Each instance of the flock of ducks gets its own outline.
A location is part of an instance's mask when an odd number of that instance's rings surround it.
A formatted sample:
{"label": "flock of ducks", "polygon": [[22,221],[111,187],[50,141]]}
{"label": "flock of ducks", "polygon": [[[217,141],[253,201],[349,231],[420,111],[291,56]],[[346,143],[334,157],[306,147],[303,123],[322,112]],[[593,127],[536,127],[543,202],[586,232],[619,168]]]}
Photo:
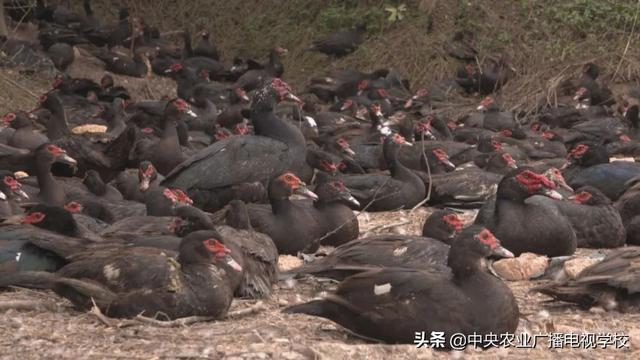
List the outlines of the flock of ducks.
{"label": "flock of ducks", "polygon": [[[325,317],[358,334],[391,343],[412,343],[415,331],[443,331],[447,337],[455,333],[514,333],[519,323],[518,303],[509,288],[487,270],[482,259],[512,257],[528,252],[554,257],[569,257],[580,247],[612,249],[602,261],[585,269],[576,279],[555,279],[534,289],[562,301],[623,311],[638,311],[640,243],[640,167],[633,161],[611,161],[611,157],[635,157],[640,153],[638,108],[640,91],[629,91],[618,104],[600,80],[597,64],[585,63],[579,77],[568,83],[573,92],[560,107],[546,108],[522,120],[501,109],[496,95],[517,74],[506,55],[491,56],[476,65],[477,53],[464,34],[457,34],[447,47],[451,56],[461,62],[459,72],[426,88],[417,88],[393,69],[381,69],[368,73],[353,69],[337,70],[311,80],[299,97],[283,79],[285,49],[275,46],[265,62],[236,58],[227,66],[208,31],[201,32],[195,48],[187,31],[182,47],[161,38],[157,29],[123,8],[116,23],[104,24],[95,17],[87,0],[83,16],[64,6],[39,2],[29,13],[9,12],[9,16],[39,23],[39,44],[1,38],[4,53],[50,62],[61,72],[34,109],[16,109],[2,117],[0,137],[0,287],[18,286],[53,290],[82,310],[96,306],[112,317],[157,316],[173,319],[201,314],[223,320],[234,297],[267,298],[280,277],[323,276],[340,282],[336,290],[321,298],[286,308],[283,312]],[[99,83],[64,73],[74,59],[73,46],[82,47],[105,64],[106,72],[135,77],[167,76],[175,80],[177,97],[139,99],[107,73]],[[410,209],[421,205],[439,207],[425,221],[422,234],[361,237],[355,210],[368,212]],[[335,33],[313,43],[311,50],[338,57],[348,55],[366,40],[366,27],[358,26],[355,30]],[[478,109],[457,120],[438,117],[438,105],[449,96],[477,97]],[[279,276],[278,255],[314,254],[321,245],[336,247],[325,257],[302,256],[314,260]],[[473,224],[465,225],[456,209],[480,209]],[[99,126],[100,131],[76,131],[86,125]]]}

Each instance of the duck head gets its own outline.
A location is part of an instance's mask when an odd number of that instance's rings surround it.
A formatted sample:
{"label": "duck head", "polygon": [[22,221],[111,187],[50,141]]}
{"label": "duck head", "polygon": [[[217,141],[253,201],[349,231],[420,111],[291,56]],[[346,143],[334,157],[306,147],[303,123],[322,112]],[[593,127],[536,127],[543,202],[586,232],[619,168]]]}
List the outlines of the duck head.
{"label": "duck head", "polygon": [[191,233],[182,240],[179,246],[178,262],[183,265],[216,265],[231,269],[238,272],[242,272],[242,266],[235,260],[231,249],[225,244],[221,235],[216,230],[202,230]]}
{"label": "duck head", "polygon": [[50,160],[51,163],[58,162],[73,166],[77,166],[77,161],[66,153],[66,151],[57,146],[53,144],[47,143],[42,145],[36,149],[36,156],[40,155],[45,159]]}
{"label": "duck head", "polygon": [[29,199],[29,197],[22,189],[22,184],[16,179],[14,174],[9,171],[0,171],[0,180],[1,178],[0,187],[0,191],[2,191],[6,201],[7,195],[11,195],[16,196],[18,200]]}
{"label": "duck head", "polygon": [[495,101],[493,97],[487,96],[482,100],[477,108],[477,110],[482,111],[488,110],[490,107],[495,106]]}
{"label": "duck head", "polygon": [[562,168],[566,168],[572,165],[583,166],[591,166],[603,163],[609,163],[609,156],[607,150],[602,146],[596,145],[596,144],[580,143],[573,147],[569,152],[567,156],[568,163]]}
{"label": "duck head", "polygon": [[151,182],[157,178],[157,172],[155,168],[151,162],[147,161],[142,161],[139,166],[138,171],[139,189],[142,193],[148,190]]}
{"label": "duck head", "polygon": [[438,164],[442,165],[445,169],[447,171],[451,171],[455,169],[456,167],[449,159],[449,157],[445,150],[440,148],[436,148],[431,150],[432,158],[434,158],[437,164]]}
{"label": "duck head", "polygon": [[435,210],[424,222],[422,235],[428,237],[444,242],[450,245],[453,239],[462,231],[464,223],[455,211],[449,209]]}
{"label": "duck head", "polygon": [[4,221],[3,224],[16,224],[31,225],[66,236],[74,236],[77,234],[78,228],[77,224],[71,213],[62,207],[42,204],[37,204],[30,208],[24,215],[18,216],[14,216]]}
{"label": "duck head", "polygon": [[275,178],[271,183],[269,189],[269,194],[270,198],[281,199],[289,198],[291,195],[296,194],[309,198],[313,200],[317,200],[318,196],[307,188],[306,184],[291,172],[284,172],[284,173]]}
{"label": "duck head", "polygon": [[589,186],[585,186],[576,190],[575,194],[569,197],[568,196],[568,200],[578,204],[594,206],[603,205],[609,205],[612,203],[610,199],[599,190],[593,187]]}
{"label": "duck head", "polygon": [[544,177],[545,176],[550,180],[556,184],[556,186],[563,188],[568,191],[573,192],[573,188],[570,187],[567,183],[564,177],[559,169],[554,167],[552,167],[543,173]]}
{"label": "duck head", "polygon": [[178,236],[183,237],[193,232],[200,230],[209,230],[214,229],[214,225],[207,213],[195,207],[188,205],[176,207],[175,216],[176,216],[170,225],[170,230]]}
{"label": "duck head", "polygon": [[301,104],[303,101],[293,94],[290,86],[280,78],[274,78],[265,83],[260,89],[258,89],[254,95],[252,103],[252,109],[255,111],[270,111],[274,109],[277,103],[284,101],[292,101],[296,103]]}
{"label": "duck head", "polygon": [[330,181],[319,184],[316,189],[316,193],[318,194],[319,200],[320,203],[343,202],[357,207],[361,205],[358,200],[353,197],[351,193],[346,187],[342,181],[338,180],[333,180],[335,181]]}
{"label": "duck head", "polygon": [[498,186],[497,196],[501,199],[507,199],[517,201],[523,201],[527,198],[534,195],[543,195],[560,201],[564,197],[555,190],[557,185],[543,175],[539,174],[528,168],[521,168],[512,171],[504,176]]}

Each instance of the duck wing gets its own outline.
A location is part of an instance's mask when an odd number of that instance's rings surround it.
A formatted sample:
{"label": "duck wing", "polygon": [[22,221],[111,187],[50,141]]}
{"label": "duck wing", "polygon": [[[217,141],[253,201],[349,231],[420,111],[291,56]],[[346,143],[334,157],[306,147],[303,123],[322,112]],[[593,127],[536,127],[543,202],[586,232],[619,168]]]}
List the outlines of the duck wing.
{"label": "duck wing", "polygon": [[225,187],[244,182],[251,182],[267,180],[275,174],[287,170],[291,165],[289,149],[288,145],[280,141],[260,136],[236,136],[213,144],[193,155],[170,172],[162,183],[163,186],[178,187],[185,190],[194,189],[211,189]]}

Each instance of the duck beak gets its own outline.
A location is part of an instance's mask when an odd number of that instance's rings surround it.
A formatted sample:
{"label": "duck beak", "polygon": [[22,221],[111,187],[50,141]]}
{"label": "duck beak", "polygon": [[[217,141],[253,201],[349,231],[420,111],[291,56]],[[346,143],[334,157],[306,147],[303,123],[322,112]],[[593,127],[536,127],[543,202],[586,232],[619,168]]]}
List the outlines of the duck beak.
{"label": "duck beak", "polygon": [[314,118],[310,116],[304,116],[304,118],[308,125],[312,128],[317,128],[317,124]]}
{"label": "duck beak", "polygon": [[13,193],[17,195],[19,197],[23,199],[28,200],[29,198],[28,194],[23,190],[21,188],[17,188],[19,189],[13,190]]}
{"label": "duck beak", "polygon": [[403,144],[404,145],[412,147],[414,145],[413,143],[408,141],[404,141]]}
{"label": "duck beak", "polygon": [[546,189],[542,190],[542,194],[553,199],[559,200],[563,200],[563,196],[559,193],[556,191],[552,189]]}
{"label": "duck beak", "polygon": [[426,138],[430,140],[436,140],[436,138],[430,130],[426,130],[424,133]]}
{"label": "duck beak", "polygon": [[57,159],[57,161],[71,165],[75,166],[76,164],[77,166],[77,162],[76,160],[65,153],[61,153]]}
{"label": "duck beak", "polygon": [[456,169],[456,165],[452,163],[449,159],[440,160],[442,161],[440,162],[445,166],[448,171],[451,171]]}
{"label": "duck beak", "polygon": [[559,180],[557,183],[557,185],[571,192],[572,192],[575,190],[570,186],[563,180]]}
{"label": "duck beak", "polygon": [[287,100],[295,102],[299,104],[303,103],[303,101],[295,95],[289,92],[290,93],[287,93],[284,99]]}
{"label": "duck beak", "polygon": [[186,114],[187,114],[192,117],[196,118],[197,116],[197,115],[193,110],[189,109],[187,111],[186,109]]}
{"label": "duck beak", "polygon": [[498,257],[507,258],[514,258],[515,256],[512,252],[503,247],[499,245],[497,247],[492,250],[491,255]]}
{"label": "duck beak", "polygon": [[243,269],[241,265],[233,259],[233,257],[228,254],[227,254],[224,259],[225,263],[231,267],[234,270],[238,272],[242,272]]}
{"label": "duck beak", "polygon": [[306,186],[307,185],[302,185],[295,189],[294,192],[295,193],[311,199],[314,200],[314,201],[318,199],[318,196],[313,192],[309,190]]}
{"label": "duck beak", "polygon": [[567,161],[564,165],[563,164],[561,168],[560,166],[560,170],[564,170],[568,168],[571,164],[571,161]]}
{"label": "duck beak", "polygon": [[5,193],[1,191],[0,192],[0,200],[4,201],[7,200],[7,197]]}
{"label": "duck beak", "polygon": [[486,106],[484,105],[479,105],[477,108],[478,111],[482,111],[486,109]]}
{"label": "duck beak", "polygon": [[406,109],[407,109],[413,106],[413,98],[411,98],[405,102],[404,107]]}
{"label": "duck beak", "polygon": [[351,204],[355,205],[356,206],[360,206],[360,202],[356,199],[350,194],[348,193],[344,193],[346,194],[342,194],[342,199],[343,199]]}
{"label": "duck beak", "polygon": [[350,156],[354,156],[356,155],[355,151],[354,151],[349,147],[347,147],[342,150],[346,155]]}

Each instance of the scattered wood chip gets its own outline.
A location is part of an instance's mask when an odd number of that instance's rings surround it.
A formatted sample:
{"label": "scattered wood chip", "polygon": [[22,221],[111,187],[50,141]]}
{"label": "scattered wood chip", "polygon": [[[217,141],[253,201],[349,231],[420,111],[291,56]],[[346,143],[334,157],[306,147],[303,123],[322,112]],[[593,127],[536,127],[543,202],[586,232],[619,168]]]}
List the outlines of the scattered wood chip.
{"label": "scattered wood chip", "polygon": [[280,255],[278,258],[278,267],[281,272],[285,272],[291,270],[300,266],[303,265],[303,260],[295,256],[289,255]]}
{"label": "scattered wood chip", "polygon": [[82,125],[74,127],[71,131],[75,134],[94,133],[105,133],[107,130],[107,126],[95,124],[85,124],[87,125]]}
{"label": "scattered wood chip", "polygon": [[577,258],[571,259],[564,263],[563,268],[568,277],[572,279],[576,279],[581,272],[587,267],[601,261],[600,259],[585,257],[581,257]]}
{"label": "scattered wood chip", "polygon": [[543,274],[548,266],[549,259],[545,256],[531,253],[524,253],[516,258],[502,259],[494,262],[492,266],[494,271],[502,278],[506,280],[513,281],[525,280],[537,277]]}

